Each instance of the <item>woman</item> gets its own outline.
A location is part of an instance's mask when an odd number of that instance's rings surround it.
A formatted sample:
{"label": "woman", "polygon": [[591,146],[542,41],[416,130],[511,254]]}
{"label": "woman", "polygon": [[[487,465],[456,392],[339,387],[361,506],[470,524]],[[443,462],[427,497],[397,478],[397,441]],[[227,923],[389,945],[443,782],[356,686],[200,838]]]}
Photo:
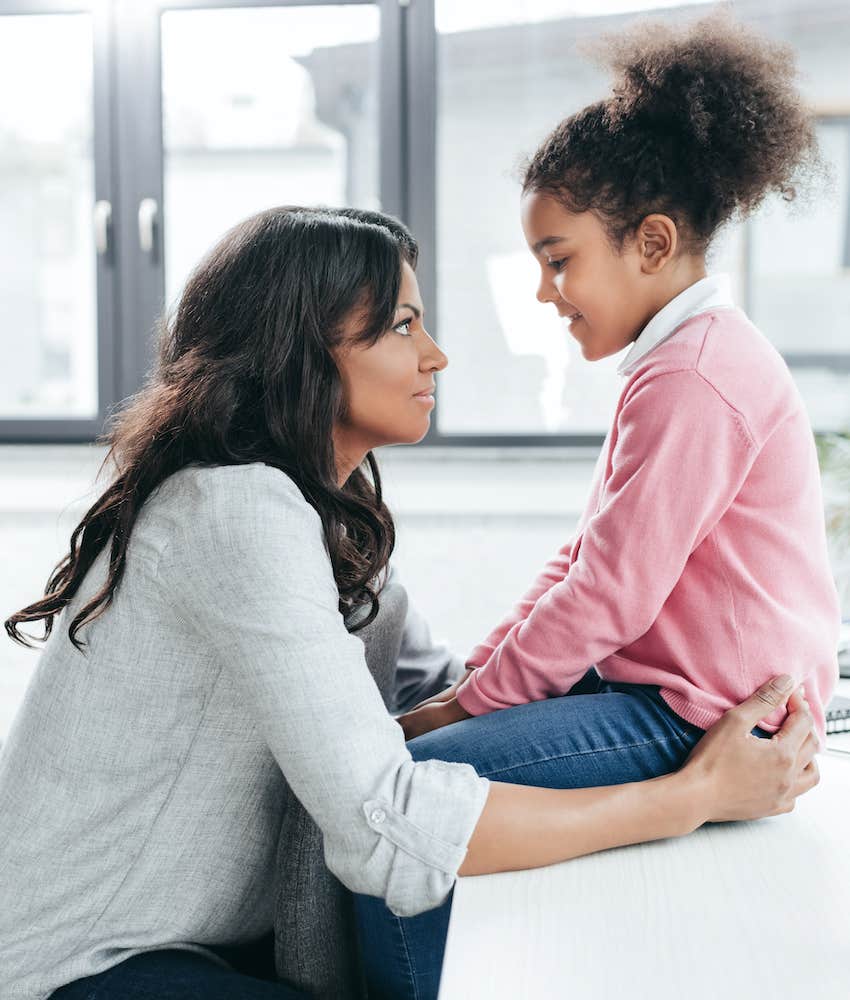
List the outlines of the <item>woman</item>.
{"label": "woman", "polygon": [[[60,612],[62,628],[52,635],[0,758],[0,993],[16,1000],[89,997],[292,997],[295,990],[223,966],[221,949],[257,940],[269,931],[275,848],[284,778],[323,831],[327,866],[353,891],[384,899],[394,915],[415,915],[444,903],[457,875],[545,865],[604,847],[684,833],[708,819],[747,818],[785,811],[818,780],[810,716],[800,695],[767,686],[717,724],[677,775],[593,793],[490,782],[467,764],[412,760],[399,725],[388,714],[366,667],[357,631],[375,617],[394,535],[371,448],[421,439],[428,427],[434,379],[447,360],[427,334],[415,274],[417,245],[401,225],[376,213],[288,208],[265,211],[234,228],[191,276],[162,344],[156,373],[109,433],[116,478],[72,534],[70,553],[54,571],[43,598],[6,621],[7,632],[22,642],[21,624],[44,620],[46,637]],[[743,738],[763,713],[789,699],[790,715],[778,738],[763,744]]]}

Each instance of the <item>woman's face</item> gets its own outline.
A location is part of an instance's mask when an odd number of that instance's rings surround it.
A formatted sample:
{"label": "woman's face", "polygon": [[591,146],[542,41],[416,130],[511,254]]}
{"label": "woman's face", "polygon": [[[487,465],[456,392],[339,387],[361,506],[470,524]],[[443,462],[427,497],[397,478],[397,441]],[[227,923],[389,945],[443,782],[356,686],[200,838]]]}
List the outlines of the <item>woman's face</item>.
{"label": "woman's face", "polygon": [[651,299],[652,285],[643,274],[641,256],[636,248],[627,244],[620,254],[614,250],[600,221],[593,212],[571,213],[553,198],[537,191],[523,195],[521,206],[522,226],[527,243],[540,268],[540,280],[536,296],[540,302],[552,302],[560,316],[567,320],[570,334],[577,340],[586,359],[592,361],[615,354],[634,341],[655,311]]}
{"label": "woman's face", "polygon": [[[334,440],[338,457],[345,458],[352,469],[358,465],[368,451],[381,445],[418,442],[427,432],[434,403],[435,374],[447,367],[447,358],[428,334],[423,324],[423,307],[415,273],[408,264],[403,263],[399,296],[392,327],[374,344],[345,343],[333,352],[341,376],[346,404],[344,415],[335,429]],[[357,330],[357,318],[352,317],[351,334]]]}

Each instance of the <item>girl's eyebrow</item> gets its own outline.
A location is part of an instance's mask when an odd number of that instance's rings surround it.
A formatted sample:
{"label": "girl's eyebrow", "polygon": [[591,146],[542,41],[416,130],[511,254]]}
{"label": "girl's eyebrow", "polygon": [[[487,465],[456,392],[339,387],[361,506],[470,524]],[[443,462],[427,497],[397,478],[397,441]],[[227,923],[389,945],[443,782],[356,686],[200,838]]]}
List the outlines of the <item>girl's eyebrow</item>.
{"label": "girl's eyebrow", "polygon": [[562,242],[567,241],[570,237],[562,236],[549,236],[538,241],[533,245],[532,249],[535,254],[537,254],[546,247]]}
{"label": "girl's eyebrow", "polygon": [[404,308],[409,308],[417,319],[421,319],[422,315],[422,311],[416,306],[410,303],[406,302],[398,303],[397,310]]}

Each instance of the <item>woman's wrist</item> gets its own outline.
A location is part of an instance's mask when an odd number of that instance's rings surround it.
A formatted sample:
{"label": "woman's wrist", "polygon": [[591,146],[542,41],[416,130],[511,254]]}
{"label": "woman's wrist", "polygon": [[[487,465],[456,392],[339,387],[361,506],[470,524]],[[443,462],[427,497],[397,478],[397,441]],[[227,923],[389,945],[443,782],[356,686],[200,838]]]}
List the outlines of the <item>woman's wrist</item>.
{"label": "woman's wrist", "polygon": [[690,833],[709,821],[713,812],[714,794],[713,785],[709,776],[703,769],[695,765],[685,764],[680,770],[664,777],[669,778],[669,794],[671,801],[671,810],[674,814],[680,835]]}

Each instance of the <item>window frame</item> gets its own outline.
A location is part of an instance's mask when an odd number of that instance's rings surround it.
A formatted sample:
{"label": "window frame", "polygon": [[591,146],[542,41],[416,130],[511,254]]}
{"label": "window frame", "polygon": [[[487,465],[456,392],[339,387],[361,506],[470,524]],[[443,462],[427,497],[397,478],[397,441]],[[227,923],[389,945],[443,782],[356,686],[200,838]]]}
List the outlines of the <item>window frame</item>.
{"label": "window frame", "polygon": [[[410,224],[422,244],[424,258],[419,267],[420,284],[430,315],[428,324],[430,332],[439,343],[438,302],[440,291],[436,283],[437,145],[438,89],[437,38],[434,0],[410,0],[416,15],[410,22],[410,31],[415,33],[408,41],[409,47],[421,57],[410,65],[410,91],[419,95],[417,104],[411,107],[410,119],[415,121],[414,110],[420,117],[410,140],[416,170],[411,173]],[[439,430],[439,398],[438,394],[429,432],[423,443],[438,448],[473,447],[484,449],[541,448],[598,450],[605,438],[605,433],[561,434],[451,434]],[[850,372],[850,349],[844,354],[826,353],[784,352],[782,356],[790,369],[822,368],[834,372]],[[752,242],[750,238],[752,221],[748,219],[742,223],[744,250],[742,309],[748,310],[752,277]],[[850,125],[850,110],[816,113],[815,121]],[[848,200],[843,259],[844,267],[850,267],[850,199]]]}
{"label": "window frame", "polygon": [[112,95],[113,87],[113,53],[108,41],[111,29],[109,7],[91,0],[0,0],[0,24],[5,16],[34,16],[48,14],[88,14],[92,17],[93,40],[93,122],[94,202],[105,201],[112,206],[112,216],[107,228],[108,244],[106,254],[97,254],[95,272],[96,287],[98,412],[94,418],[62,417],[43,417],[0,418],[0,443],[38,442],[49,443],[90,441],[98,436],[115,400],[118,358],[117,317],[118,288],[115,240],[116,230],[116,179],[114,167]]}
{"label": "window frame", "polygon": [[[140,388],[154,360],[156,321],[164,309],[162,84],[161,79],[161,16],[169,10],[267,8],[349,5],[377,7],[381,20],[379,44],[379,187],[383,209],[404,219],[408,213],[408,185],[405,173],[407,124],[405,106],[405,25],[407,9],[401,0],[251,0],[0,0],[0,15],[52,13],[90,13],[94,20],[94,113],[95,201],[108,200],[112,207],[109,252],[97,260],[98,417],[92,419],[54,418],[15,418],[0,420],[0,443],[92,442],[102,435],[109,416]],[[138,210],[143,199],[152,199],[157,207],[151,252],[142,251],[139,240]]]}
{"label": "window frame", "polygon": [[[421,250],[418,278],[429,313],[428,326],[438,342],[437,225],[438,38],[434,0],[315,0],[0,0],[0,14],[89,13],[93,19],[95,201],[106,200],[112,205],[109,251],[97,259],[98,416],[94,419],[60,418],[0,419],[0,443],[93,441],[101,435],[108,417],[141,386],[154,358],[154,324],[164,306],[163,229],[163,155],[160,27],[162,15],[171,10],[299,7],[333,4],[374,5],[380,12],[379,75],[380,196],[384,211],[402,218],[417,236]],[[602,444],[605,434],[451,434],[439,430],[440,397],[424,445],[428,449],[534,449],[589,452]],[[819,368],[850,373],[850,350],[845,354],[786,353],[782,355],[791,369]],[[137,218],[142,199],[153,198],[159,210],[151,254],[140,249]],[[751,275],[751,243],[744,225],[744,309]],[[818,119],[850,126],[850,111],[818,115]],[[850,267],[850,206],[845,231],[844,264]]]}

